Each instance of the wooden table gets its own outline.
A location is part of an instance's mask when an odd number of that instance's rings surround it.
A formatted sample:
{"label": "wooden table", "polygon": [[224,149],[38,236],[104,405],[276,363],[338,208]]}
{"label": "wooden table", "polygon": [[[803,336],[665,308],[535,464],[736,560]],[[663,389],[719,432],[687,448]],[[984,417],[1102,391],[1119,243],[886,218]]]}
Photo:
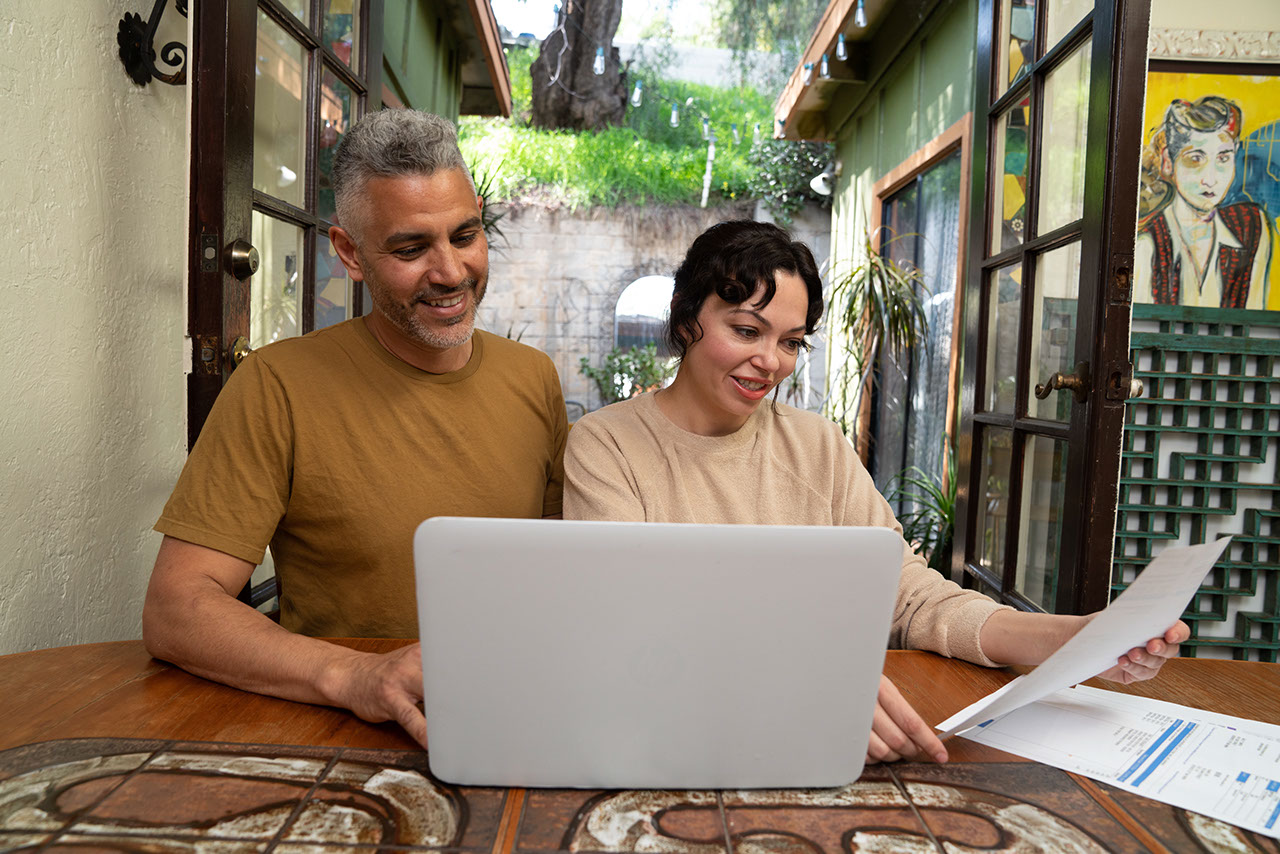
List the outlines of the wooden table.
{"label": "wooden table", "polygon": [[[405,849],[467,851],[651,850],[702,854],[748,846],[754,851],[798,852],[876,850],[943,851],[946,843],[995,851],[1057,851],[1071,838],[1082,852],[1215,850],[1227,838],[1241,850],[1280,852],[1270,840],[962,739],[949,741],[951,764],[906,763],[870,768],[857,783],[835,790],[752,792],[617,792],[460,788],[432,779],[422,752],[393,724],[366,724],[347,712],[258,696],[209,682],[149,658],[139,641],[45,650],[0,658],[0,849],[163,851],[289,852]],[[1170,662],[1158,680],[1115,689],[1280,724],[1280,665],[1181,659]],[[928,722],[939,721],[998,687],[1014,675],[915,652],[890,652],[885,670]],[[387,651],[403,642],[354,639],[343,644],[368,651]]]}

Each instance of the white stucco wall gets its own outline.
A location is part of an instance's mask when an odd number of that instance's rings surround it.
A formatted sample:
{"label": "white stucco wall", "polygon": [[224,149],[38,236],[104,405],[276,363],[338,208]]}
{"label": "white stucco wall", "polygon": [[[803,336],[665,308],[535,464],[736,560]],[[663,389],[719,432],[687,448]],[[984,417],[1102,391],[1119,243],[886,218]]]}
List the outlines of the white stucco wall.
{"label": "white stucco wall", "polygon": [[159,537],[149,531],[184,461],[185,384],[182,371],[187,88],[156,84],[139,89],[128,79],[116,53],[116,24],[126,11],[149,13],[140,3],[123,1],[19,0],[0,5],[0,100],[6,112],[0,136],[0,233],[5,234],[0,384],[0,653],[140,636],[140,606]]}
{"label": "white stucco wall", "polygon": [[1151,26],[1175,29],[1199,29],[1255,31],[1273,31],[1280,28],[1280,3],[1275,0],[1232,0],[1226,3],[1208,3],[1203,0],[1151,0]]}

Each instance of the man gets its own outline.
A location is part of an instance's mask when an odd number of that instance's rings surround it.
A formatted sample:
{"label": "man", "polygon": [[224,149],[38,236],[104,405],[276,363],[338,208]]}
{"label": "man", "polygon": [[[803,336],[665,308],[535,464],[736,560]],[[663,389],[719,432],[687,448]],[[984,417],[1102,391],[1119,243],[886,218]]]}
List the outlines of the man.
{"label": "man", "polygon": [[[369,721],[397,720],[415,740],[426,745],[418,645],[385,655],[358,653],[315,638],[350,636],[417,637],[411,537],[418,523],[432,515],[559,516],[567,423],[558,377],[548,357],[530,348],[474,329],[475,313],[487,286],[488,258],[478,199],[450,123],[433,115],[388,109],[365,117],[342,139],[332,169],[338,220],[329,237],[354,279],[363,280],[373,303],[372,314],[260,349],[240,365],[220,396],[155,529],[164,534],[142,614],[144,639],[151,654],[195,673],[239,688],[294,700],[345,707]],[[270,544],[281,589],[280,625],[234,599]]]}

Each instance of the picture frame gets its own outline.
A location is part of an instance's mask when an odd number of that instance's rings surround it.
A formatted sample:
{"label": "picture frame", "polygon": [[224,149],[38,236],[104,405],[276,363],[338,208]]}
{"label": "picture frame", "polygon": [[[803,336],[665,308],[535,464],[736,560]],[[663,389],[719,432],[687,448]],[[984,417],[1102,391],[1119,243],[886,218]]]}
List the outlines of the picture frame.
{"label": "picture frame", "polygon": [[1280,150],[1280,63],[1215,61],[1203,59],[1151,59],[1148,69],[1138,233],[1135,249],[1135,302],[1213,307],[1280,310]]}

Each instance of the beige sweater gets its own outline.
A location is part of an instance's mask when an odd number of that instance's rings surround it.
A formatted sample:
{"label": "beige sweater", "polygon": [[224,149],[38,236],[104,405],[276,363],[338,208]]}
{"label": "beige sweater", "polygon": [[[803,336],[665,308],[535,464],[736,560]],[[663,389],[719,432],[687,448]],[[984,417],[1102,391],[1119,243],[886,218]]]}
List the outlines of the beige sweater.
{"label": "beige sweater", "polygon": [[[580,419],[570,432],[565,457],[564,518],[699,523],[883,526],[901,533],[901,527],[852,448],[835,424],[814,413],[764,402],[739,432],[723,437],[699,436],[678,428],[662,414],[651,394],[609,406]],[[978,592],[967,591],[935,572],[904,543],[904,560],[889,646],[928,650],[986,665],[994,664],[980,651],[979,632],[988,615],[1003,607]],[[850,555],[850,567],[857,568],[857,556]]]}

